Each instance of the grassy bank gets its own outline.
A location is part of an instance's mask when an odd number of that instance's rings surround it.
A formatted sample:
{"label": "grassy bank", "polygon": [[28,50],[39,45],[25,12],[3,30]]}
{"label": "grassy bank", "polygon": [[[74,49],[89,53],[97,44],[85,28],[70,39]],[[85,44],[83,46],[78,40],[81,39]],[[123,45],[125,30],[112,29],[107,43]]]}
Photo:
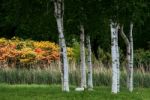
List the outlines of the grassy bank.
{"label": "grassy bank", "polygon": [[0,100],[149,100],[150,96],[149,94],[150,90],[150,89],[140,88],[136,88],[133,92],[133,93],[128,92],[126,89],[122,88],[120,93],[116,95],[111,93],[111,89],[108,87],[95,87],[93,91],[75,92],[74,90],[75,86],[74,88],[72,85],[71,90],[69,93],[65,93],[61,91],[61,87],[58,85],[12,85],[0,84]]}

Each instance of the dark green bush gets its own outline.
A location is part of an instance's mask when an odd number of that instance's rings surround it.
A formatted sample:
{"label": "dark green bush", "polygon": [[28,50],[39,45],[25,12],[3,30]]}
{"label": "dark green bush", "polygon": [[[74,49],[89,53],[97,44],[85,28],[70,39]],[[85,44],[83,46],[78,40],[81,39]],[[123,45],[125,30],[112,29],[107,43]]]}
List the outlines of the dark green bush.
{"label": "dark green bush", "polygon": [[138,68],[142,68],[146,71],[150,71],[150,50],[144,51],[146,50],[140,49],[138,50],[136,50],[134,54],[134,66]]}

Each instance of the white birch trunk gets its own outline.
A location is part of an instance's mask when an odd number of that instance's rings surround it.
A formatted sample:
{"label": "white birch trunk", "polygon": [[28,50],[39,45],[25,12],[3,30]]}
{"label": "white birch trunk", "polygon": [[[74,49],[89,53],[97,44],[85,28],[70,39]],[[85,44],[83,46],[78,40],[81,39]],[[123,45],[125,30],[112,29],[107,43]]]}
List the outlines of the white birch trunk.
{"label": "white birch trunk", "polygon": [[93,89],[93,83],[92,70],[92,63],[91,56],[92,54],[91,49],[90,36],[87,37],[88,49],[88,87],[89,89]]}
{"label": "white birch trunk", "polygon": [[[131,23],[130,26],[130,38],[129,39],[128,39],[123,30],[123,25],[121,28],[121,35],[125,42],[127,50],[127,56],[126,54],[127,64],[127,87],[131,93],[133,90],[133,40],[132,33],[133,27],[133,23]],[[130,42],[129,40],[130,39]]]}
{"label": "white birch trunk", "polygon": [[87,87],[86,84],[86,71],[85,58],[85,52],[84,39],[84,26],[82,25],[80,25],[80,32],[81,30],[80,35],[80,56],[81,64],[80,62],[81,66],[80,64],[81,72],[81,88],[86,88]]}
{"label": "white birch trunk", "polygon": [[68,66],[67,51],[66,46],[63,30],[63,19],[64,5],[64,1],[62,0],[55,0],[54,2],[55,12],[55,16],[57,24],[57,25],[59,36],[60,53],[61,57],[62,71],[61,77],[62,81],[62,91],[70,92],[69,91],[69,75],[68,71],[69,73]]}
{"label": "white birch trunk", "polygon": [[116,31],[116,27],[115,23],[111,22],[110,26],[111,30],[111,47],[112,61],[112,93],[117,93],[118,91],[117,83],[118,75],[117,76],[118,72],[117,67],[117,61],[118,63],[117,59],[117,55],[116,44],[117,43],[116,40],[116,33],[117,35]]}
{"label": "white birch trunk", "polygon": [[133,90],[133,38],[132,34],[133,28],[133,23],[131,21],[130,26],[130,47],[131,45],[130,50],[131,54],[130,63],[129,72],[130,70],[129,81],[129,91],[132,92]]}
{"label": "white birch trunk", "polygon": [[128,38],[127,37],[124,32],[123,25],[121,27],[121,36],[123,39],[126,45],[127,53],[126,51],[126,56],[127,64],[126,62],[127,75],[127,88],[129,88],[129,72],[130,74],[129,69],[131,56],[130,47],[130,42]]}
{"label": "white birch trunk", "polygon": [[127,62],[126,66],[127,64],[126,68],[127,66],[127,88],[129,88],[130,80],[130,67],[131,55],[131,49],[130,42],[127,46],[127,55],[126,56]]}
{"label": "white birch trunk", "polygon": [[120,59],[119,55],[119,51],[118,40],[118,30],[119,26],[117,26],[116,29],[116,39],[115,43],[116,41],[115,45],[116,43],[116,47],[117,61],[117,92],[121,91],[120,90],[120,60],[118,59]]}

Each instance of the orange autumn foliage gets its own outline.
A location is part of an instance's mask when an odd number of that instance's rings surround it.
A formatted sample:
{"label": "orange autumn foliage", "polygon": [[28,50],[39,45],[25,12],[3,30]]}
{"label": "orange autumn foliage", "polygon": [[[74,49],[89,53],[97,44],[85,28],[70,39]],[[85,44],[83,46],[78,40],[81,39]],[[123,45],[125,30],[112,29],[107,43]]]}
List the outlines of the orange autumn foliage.
{"label": "orange autumn foliage", "polygon": [[[40,61],[50,63],[53,61],[56,61],[60,59],[60,57],[59,46],[56,44],[52,42],[46,41],[37,41],[27,40],[23,40],[18,38],[14,38],[10,40],[8,40],[4,38],[0,38],[0,62],[9,62],[10,58],[14,60],[13,61],[15,64],[16,62],[23,63],[34,63]],[[69,58],[73,57],[73,52],[72,48],[67,48]]]}

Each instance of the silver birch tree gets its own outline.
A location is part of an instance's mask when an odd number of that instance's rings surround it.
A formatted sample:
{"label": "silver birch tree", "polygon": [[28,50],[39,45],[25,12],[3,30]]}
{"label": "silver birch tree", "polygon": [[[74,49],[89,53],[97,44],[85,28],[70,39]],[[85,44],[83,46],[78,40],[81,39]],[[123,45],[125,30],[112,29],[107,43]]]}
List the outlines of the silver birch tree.
{"label": "silver birch tree", "polygon": [[63,33],[64,28],[63,23],[64,7],[64,0],[56,0],[52,1],[54,2],[54,14],[56,19],[57,25],[59,36],[60,53],[61,58],[60,56],[62,67],[62,72],[61,76],[62,82],[62,91],[70,92],[69,91],[69,81],[68,68],[69,66],[68,65],[67,52],[65,40],[64,35],[64,31]]}
{"label": "silver birch tree", "polygon": [[84,42],[85,38],[84,33],[84,27],[81,23],[80,28],[80,61],[81,59],[80,63],[81,75],[81,88],[86,88],[87,87],[86,82],[86,70],[85,57],[85,49]]}
{"label": "silver birch tree", "polygon": [[123,24],[121,27],[121,36],[123,39],[126,45],[127,52],[126,56],[127,62],[126,66],[127,68],[127,87],[131,93],[133,90],[133,38],[132,34],[133,28],[133,24],[131,21],[130,26],[130,30],[129,34],[130,32],[129,40],[127,37],[124,32],[123,28]]}
{"label": "silver birch tree", "polygon": [[130,61],[130,65],[129,70],[130,72],[129,75],[130,73],[129,78],[129,91],[132,92],[133,90],[133,34],[132,36],[133,32],[133,23],[131,21],[130,26],[130,47],[131,45],[130,50],[131,54]]}
{"label": "silver birch tree", "polygon": [[111,30],[111,47],[112,61],[112,93],[116,93],[120,91],[119,90],[120,85],[119,87],[120,82],[119,84],[120,80],[119,82],[120,78],[119,80],[120,77],[119,74],[120,76],[119,69],[119,65],[121,65],[117,62],[119,62],[119,58],[118,60],[119,56],[118,41],[118,27],[117,23],[111,22],[110,26]]}
{"label": "silver birch tree", "polygon": [[92,90],[93,88],[93,83],[92,70],[92,58],[91,60],[92,56],[91,58],[92,54],[91,49],[90,36],[87,36],[87,40],[88,50],[88,88]]}
{"label": "silver birch tree", "polygon": [[120,89],[120,60],[118,59],[120,59],[119,55],[119,51],[118,40],[118,33],[119,25],[117,25],[116,28],[116,39],[115,43],[116,41],[115,45],[116,43],[116,47],[117,61],[117,90],[119,93]]}
{"label": "silver birch tree", "polygon": [[121,32],[121,37],[122,37],[124,41],[126,46],[126,51],[127,49],[126,54],[126,58],[127,64],[126,62],[127,75],[127,88],[129,88],[129,69],[131,56],[130,46],[131,48],[130,43],[130,42],[128,38],[127,37],[124,32],[124,28],[122,24],[121,28],[120,32],[121,30],[120,34]]}

